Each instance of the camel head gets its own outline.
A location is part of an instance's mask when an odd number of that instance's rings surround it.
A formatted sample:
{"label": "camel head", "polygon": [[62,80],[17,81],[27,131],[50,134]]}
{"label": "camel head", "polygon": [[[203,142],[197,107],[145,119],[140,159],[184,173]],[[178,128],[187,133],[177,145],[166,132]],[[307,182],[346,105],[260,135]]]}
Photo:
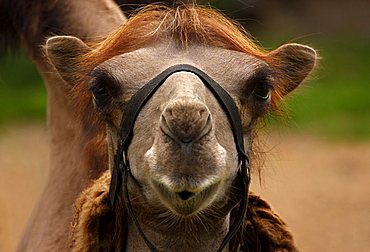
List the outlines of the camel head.
{"label": "camel head", "polygon": [[[169,67],[179,64],[188,64],[199,68],[217,82],[231,95],[241,114],[246,152],[251,153],[254,128],[258,120],[269,111],[276,109],[280,99],[296,88],[312,70],[315,64],[316,54],[312,48],[298,44],[286,44],[270,52],[266,52],[260,49],[244,34],[230,22],[216,12],[196,7],[179,8],[174,10],[161,7],[142,11],[111,35],[96,43],[86,44],[77,38],[65,36],[51,38],[47,41],[46,52],[51,62],[73,92],[79,92],[88,97],[88,104],[93,104],[100,121],[106,124],[111,166],[117,142],[120,121],[130,98],[149,81]],[[167,212],[173,215],[183,217],[193,216],[211,209],[218,210],[228,207],[230,195],[239,167],[237,152],[230,123],[223,109],[214,96],[207,88],[199,77],[192,73],[181,71],[169,76],[141,110],[134,124],[133,137],[128,150],[128,159],[133,177],[130,181],[130,193],[138,194],[146,212]]]}

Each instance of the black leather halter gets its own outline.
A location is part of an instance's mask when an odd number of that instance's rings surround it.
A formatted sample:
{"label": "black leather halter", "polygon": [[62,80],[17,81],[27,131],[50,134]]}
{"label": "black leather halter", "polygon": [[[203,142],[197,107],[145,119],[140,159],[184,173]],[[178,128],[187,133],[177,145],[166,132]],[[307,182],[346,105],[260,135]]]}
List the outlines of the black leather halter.
{"label": "black leather halter", "polygon": [[241,227],[246,215],[248,194],[248,190],[250,182],[250,169],[249,158],[244,149],[243,135],[241,121],[239,110],[231,97],[220,85],[201,70],[193,66],[185,64],[181,64],[172,66],[165,70],[150,81],[134,94],[128,104],[120,125],[120,130],[118,138],[117,151],[114,158],[115,162],[112,173],[109,195],[111,206],[114,207],[116,197],[121,189],[123,182],[123,197],[128,211],[145,243],[151,251],[159,251],[147,238],[142,230],[133,210],[130,200],[127,187],[127,179],[131,172],[127,158],[127,151],[133,135],[133,129],[135,121],[141,109],[166,79],[173,74],[177,72],[190,72],[198,76],[219,102],[227,116],[231,125],[238,155],[240,166],[238,177],[241,182],[240,189],[242,197],[239,203],[238,211],[234,221],[220,246],[217,251],[221,251]]}

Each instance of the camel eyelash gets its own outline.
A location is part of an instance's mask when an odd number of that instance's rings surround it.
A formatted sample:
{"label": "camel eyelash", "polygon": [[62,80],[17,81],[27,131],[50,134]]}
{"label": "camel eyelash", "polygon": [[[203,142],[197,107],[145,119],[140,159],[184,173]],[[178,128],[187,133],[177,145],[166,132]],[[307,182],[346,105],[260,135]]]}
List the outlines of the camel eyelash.
{"label": "camel eyelash", "polygon": [[267,68],[263,68],[258,70],[251,76],[250,76],[247,82],[247,91],[252,97],[257,99],[260,101],[265,101],[269,100],[270,97],[274,87],[272,83],[271,72],[271,70]]}

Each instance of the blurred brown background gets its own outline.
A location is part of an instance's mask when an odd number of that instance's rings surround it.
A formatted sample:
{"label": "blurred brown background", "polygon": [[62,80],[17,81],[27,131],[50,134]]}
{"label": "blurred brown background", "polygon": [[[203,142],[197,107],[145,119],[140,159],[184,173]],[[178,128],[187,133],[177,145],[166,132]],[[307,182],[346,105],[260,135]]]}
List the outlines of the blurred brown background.
{"label": "blurred brown background", "polygon": [[[254,175],[252,189],[265,197],[279,214],[286,220],[294,234],[298,247],[303,251],[370,251],[370,1],[362,0],[332,0],[290,1],[227,0],[210,2],[213,6],[242,23],[265,48],[274,48],[286,42],[295,42],[309,44],[318,50],[322,59],[312,78],[287,100],[285,119],[269,117],[261,131],[261,149],[266,160],[261,182]],[[13,251],[47,176],[48,150],[48,140],[45,122],[46,93],[41,81],[27,57],[22,55],[3,55],[0,60],[0,251]],[[120,1],[123,9],[136,8],[127,1]]]}

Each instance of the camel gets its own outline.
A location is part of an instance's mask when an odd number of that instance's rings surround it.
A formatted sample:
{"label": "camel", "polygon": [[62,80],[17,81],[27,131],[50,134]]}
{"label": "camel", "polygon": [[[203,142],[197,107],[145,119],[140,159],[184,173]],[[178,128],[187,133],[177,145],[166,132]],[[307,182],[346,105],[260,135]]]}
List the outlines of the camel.
{"label": "camel", "polygon": [[98,146],[105,150],[105,130],[98,127],[89,127],[88,132],[80,117],[84,116],[75,113],[75,105],[70,99],[68,89],[65,82],[48,62],[42,49],[46,38],[54,34],[66,34],[76,36],[83,40],[89,40],[106,35],[120,26],[126,19],[116,4],[110,0],[83,0],[75,1],[71,0],[59,1],[55,0],[45,1],[35,1],[18,0],[14,1],[0,0],[0,46],[15,45],[14,38],[19,37],[28,54],[37,68],[43,79],[48,93],[47,124],[50,141],[50,159],[47,182],[29,221],[26,229],[18,245],[18,251],[69,251],[68,245],[70,224],[73,216],[72,209],[73,203],[82,190],[87,187],[89,180],[99,178],[105,167],[95,165],[94,159],[106,159],[107,155],[106,151],[99,151]]}
{"label": "camel", "polygon": [[[253,140],[256,133],[255,127],[268,111],[279,111],[279,105],[283,98],[299,86],[314,68],[317,56],[315,50],[308,46],[292,43],[283,45],[272,51],[265,51],[254,43],[250,37],[231,21],[212,9],[190,5],[182,5],[176,8],[153,5],[142,10],[117,29],[99,40],[86,43],[75,36],[57,36],[49,38],[45,46],[46,55],[60,76],[64,79],[71,94],[70,99],[78,115],[83,115],[81,125],[93,141],[86,144],[86,148],[108,154],[108,159],[103,155],[89,155],[87,164],[106,172],[84,191],[76,202],[76,213],[72,236],[72,251],[296,251],[290,234],[279,217],[273,214],[267,203],[249,192],[247,212],[242,215],[245,224],[238,228],[226,246],[220,246],[233,228],[233,224],[238,218],[235,213],[242,207],[239,181],[250,175],[242,172],[239,148],[244,149],[251,162],[245,166],[258,170],[254,156],[255,148]],[[121,148],[121,120],[130,117],[131,99],[147,83],[153,83],[166,72],[170,73],[140,108],[132,126],[129,144],[123,154]],[[221,103],[207,85],[208,81],[218,83],[230,98],[238,112],[244,145],[240,148],[235,134],[236,128]],[[273,226],[260,226],[268,233],[256,238],[252,248],[249,243],[253,234],[254,221],[253,208],[257,217]],[[110,202],[114,175],[124,181]],[[115,175],[117,164],[124,164],[124,178]],[[273,243],[264,242],[263,237],[269,237]],[[171,73],[172,68],[181,69]],[[122,159],[117,162],[117,154]]]}

